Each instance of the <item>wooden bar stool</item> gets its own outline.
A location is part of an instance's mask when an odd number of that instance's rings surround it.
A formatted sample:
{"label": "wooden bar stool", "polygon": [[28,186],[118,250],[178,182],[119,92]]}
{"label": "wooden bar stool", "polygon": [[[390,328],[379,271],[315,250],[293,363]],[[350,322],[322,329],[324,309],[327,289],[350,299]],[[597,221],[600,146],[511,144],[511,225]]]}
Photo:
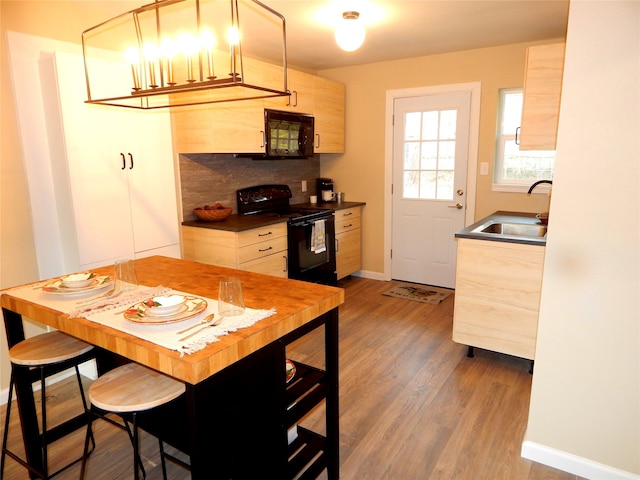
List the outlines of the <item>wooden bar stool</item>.
{"label": "wooden bar stool", "polygon": [[[89,390],[89,397],[91,404],[91,417],[89,421],[85,443],[85,454],[83,460],[80,479],[84,479],[88,448],[92,430],[92,420],[94,416],[99,417],[127,431],[133,447],[134,461],[134,479],[139,480],[139,469],[142,469],[144,479],[146,474],[139,455],[137,413],[164,405],[177,398],[185,392],[185,384],[160,373],[136,363],[130,363],[111,370],[94,381]],[[165,453],[163,446],[163,440],[159,438],[160,453],[163,477],[166,480],[166,457],[188,468],[188,465]],[[106,413],[118,413],[124,422],[123,426],[105,416]]]}
{"label": "wooden bar stool", "polygon": [[[59,331],[53,331],[26,339],[13,346],[9,351],[9,356],[11,363],[11,373],[0,464],[0,477],[3,477],[5,460],[8,455],[40,478],[47,480],[84,458],[80,457],[51,474],[48,470],[48,445],[81,426],[72,419],[67,421],[67,425],[61,424],[48,430],[47,421],[46,396],[46,378],[69,368],[75,368],[76,375],[84,411],[81,416],[83,421],[82,426],[88,420],[89,412],[78,366],[91,358],[90,353],[94,346]],[[41,454],[42,471],[38,470],[7,448],[8,436],[12,398],[16,375],[29,375],[33,382],[40,380],[41,396],[41,429],[38,441]],[[90,454],[85,445],[83,456]],[[27,442],[32,442],[36,439],[23,439]]]}

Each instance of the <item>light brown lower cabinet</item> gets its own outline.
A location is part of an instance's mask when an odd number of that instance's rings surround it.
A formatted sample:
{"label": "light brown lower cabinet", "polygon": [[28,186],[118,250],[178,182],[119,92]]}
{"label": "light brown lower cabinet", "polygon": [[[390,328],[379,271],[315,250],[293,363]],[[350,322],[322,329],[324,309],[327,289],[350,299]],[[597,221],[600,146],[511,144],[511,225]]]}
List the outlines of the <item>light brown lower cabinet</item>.
{"label": "light brown lower cabinet", "polygon": [[288,274],[287,265],[287,227],[285,222],[239,232],[187,226],[182,226],[183,259],[188,260],[287,278]]}
{"label": "light brown lower cabinet", "polygon": [[337,279],[341,279],[361,269],[361,206],[344,209],[335,210],[336,252]]}
{"label": "light brown lower cabinet", "polygon": [[453,341],[471,346],[534,360],[545,246],[458,238],[458,245],[453,328]]}

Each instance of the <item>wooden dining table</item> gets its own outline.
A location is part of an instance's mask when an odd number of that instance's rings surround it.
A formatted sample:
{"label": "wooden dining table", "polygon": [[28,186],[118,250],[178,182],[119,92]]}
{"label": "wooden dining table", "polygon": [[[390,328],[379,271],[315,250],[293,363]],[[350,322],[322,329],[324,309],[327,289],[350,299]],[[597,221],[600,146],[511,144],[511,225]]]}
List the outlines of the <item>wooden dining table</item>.
{"label": "wooden dining table", "polygon": [[[338,364],[338,308],[344,301],[344,290],[337,287],[315,284],[160,256],[134,260],[139,284],[149,286],[160,286],[202,297],[217,299],[219,280],[226,275],[240,278],[247,307],[255,309],[274,309],[275,313],[247,327],[230,332],[191,354],[170,349],[126,332],[80,317],[74,317],[54,308],[12,294],[12,289],[2,291],[1,302],[9,348],[24,339],[23,320],[30,319],[59,330],[95,345],[99,375],[124,362],[136,362],[184,382],[186,386],[185,395],[172,403],[170,414],[151,411],[139,421],[144,429],[163,438],[190,457],[192,479],[223,479],[292,478],[299,473],[301,460],[291,461],[292,447],[288,438],[290,427],[321,400],[325,403],[326,431],[319,435],[309,432],[319,446],[321,460],[307,474],[311,478],[326,468],[330,480],[339,479]],[[284,375],[288,345],[307,334],[320,328],[324,328],[325,364],[320,367],[299,365],[298,371],[310,372],[318,378],[312,394],[305,400],[306,393],[292,393]],[[16,378],[16,389],[28,462],[38,467],[41,461],[35,405],[27,399],[33,378]],[[98,275],[113,275],[113,266],[91,269]],[[310,442],[302,434],[294,447]]]}

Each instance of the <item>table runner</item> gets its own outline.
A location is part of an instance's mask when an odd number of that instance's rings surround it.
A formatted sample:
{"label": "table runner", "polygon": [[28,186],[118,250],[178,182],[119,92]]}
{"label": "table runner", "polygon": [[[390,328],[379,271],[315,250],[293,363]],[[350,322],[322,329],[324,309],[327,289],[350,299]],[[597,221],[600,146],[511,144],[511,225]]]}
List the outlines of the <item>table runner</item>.
{"label": "table runner", "polygon": [[176,333],[199,323],[205,316],[211,313],[217,314],[217,300],[199,296],[207,302],[206,310],[192,318],[174,323],[157,325],[148,325],[131,322],[125,319],[123,313],[127,308],[153,296],[172,294],[192,296],[192,294],[160,286],[155,287],[141,286],[132,292],[125,292],[112,299],[98,299],[94,302],[82,304],[82,301],[91,299],[92,295],[75,295],[71,297],[46,293],[40,288],[47,282],[5,290],[1,293],[9,293],[13,296],[60,311],[72,317],[83,317],[89,320],[118,330],[184,354],[189,354],[205,348],[208,344],[218,342],[218,337],[252,325],[275,314],[275,309],[263,310],[246,308],[243,315],[223,318],[220,325],[209,327],[185,341],[179,339],[196,331],[197,327],[182,334]]}

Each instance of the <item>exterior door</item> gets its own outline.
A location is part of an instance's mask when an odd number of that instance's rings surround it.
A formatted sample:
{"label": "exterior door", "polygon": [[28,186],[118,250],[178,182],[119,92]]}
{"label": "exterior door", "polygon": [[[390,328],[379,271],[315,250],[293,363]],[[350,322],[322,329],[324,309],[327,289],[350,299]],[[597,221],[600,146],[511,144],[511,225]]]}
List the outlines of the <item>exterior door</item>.
{"label": "exterior door", "polygon": [[455,284],[456,251],[455,232],[464,228],[469,135],[470,126],[471,92],[453,92],[417,97],[396,98],[394,102],[392,230],[392,252],[391,271],[393,279],[424,284],[453,288]]}

